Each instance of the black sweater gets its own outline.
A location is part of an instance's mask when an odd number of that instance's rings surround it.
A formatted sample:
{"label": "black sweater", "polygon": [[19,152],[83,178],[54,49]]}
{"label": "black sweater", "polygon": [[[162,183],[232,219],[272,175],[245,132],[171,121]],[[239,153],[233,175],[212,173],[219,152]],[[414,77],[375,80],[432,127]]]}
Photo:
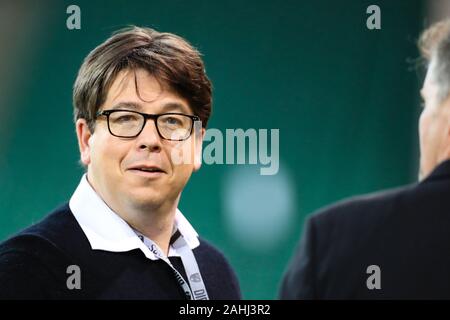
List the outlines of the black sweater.
{"label": "black sweater", "polygon": [[[173,270],[162,260],[151,261],[138,249],[125,252],[111,252],[91,249],[89,242],[67,204],[66,204],[50,214],[43,220],[0,244],[0,299],[185,299],[185,296],[174,275]],[[223,255],[216,249],[200,238],[200,245],[193,250],[203,278],[210,299],[241,299],[238,282],[235,274]],[[74,272],[67,269],[71,264],[80,267],[81,289],[68,289],[67,280]],[[186,278],[185,270],[179,257],[170,257],[173,266]]]}

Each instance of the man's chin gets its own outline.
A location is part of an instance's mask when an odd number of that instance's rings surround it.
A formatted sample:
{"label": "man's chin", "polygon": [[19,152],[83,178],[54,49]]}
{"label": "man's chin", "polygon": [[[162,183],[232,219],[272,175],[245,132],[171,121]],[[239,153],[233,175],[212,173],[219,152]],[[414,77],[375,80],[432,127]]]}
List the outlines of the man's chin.
{"label": "man's chin", "polygon": [[141,210],[147,210],[151,208],[156,208],[160,206],[164,202],[161,198],[161,194],[156,190],[152,188],[142,188],[134,189],[132,190],[126,190],[129,191],[125,193],[124,196],[127,200],[128,205],[136,209]]}
{"label": "man's chin", "polygon": [[163,201],[157,197],[147,195],[147,196],[138,197],[134,197],[132,201],[133,201],[133,206],[141,210],[151,210],[160,207],[164,201]]}

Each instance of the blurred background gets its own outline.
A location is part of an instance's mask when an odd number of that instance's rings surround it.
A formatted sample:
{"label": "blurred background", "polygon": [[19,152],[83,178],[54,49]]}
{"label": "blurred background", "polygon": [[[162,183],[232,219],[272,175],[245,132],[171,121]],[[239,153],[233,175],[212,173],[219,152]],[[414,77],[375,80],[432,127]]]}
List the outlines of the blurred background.
{"label": "blurred background", "polygon": [[[72,86],[83,58],[114,31],[130,24],[153,27],[160,31],[172,32],[186,38],[203,53],[207,71],[214,85],[214,105],[209,127],[224,131],[228,128],[280,129],[280,168],[277,175],[260,176],[260,165],[205,165],[192,178],[183,194],[180,209],[189,219],[200,235],[220,247],[236,269],[245,299],[276,299],[280,279],[301,234],[305,218],[319,208],[350,196],[414,182],[417,176],[419,154],[417,136],[417,123],[420,110],[419,93],[423,75],[417,68],[419,54],[415,45],[420,31],[431,22],[447,15],[450,1],[380,0],[331,1],[293,0],[165,1],[161,0],[97,1],[10,1],[0,0],[0,215],[0,240],[41,219],[51,210],[69,199],[83,172],[78,163],[79,156],[72,116]],[[370,30],[366,28],[367,6],[377,4],[381,10],[381,30]],[[69,30],[66,26],[67,6],[77,4],[81,10],[81,30]]]}

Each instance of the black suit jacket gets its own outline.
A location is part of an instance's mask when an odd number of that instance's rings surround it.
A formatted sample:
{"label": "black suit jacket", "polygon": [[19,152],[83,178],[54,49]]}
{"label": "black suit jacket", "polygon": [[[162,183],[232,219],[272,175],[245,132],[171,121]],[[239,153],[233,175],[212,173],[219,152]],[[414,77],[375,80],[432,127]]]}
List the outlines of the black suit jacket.
{"label": "black suit jacket", "polygon": [[[440,164],[423,182],[394,190],[351,199],[324,209],[313,215],[307,220],[304,233],[296,253],[289,266],[281,284],[280,298],[285,299],[450,299],[450,159]],[[381,289],[369,289],[366,283],[373,284],[377,275]],[[379,267],[379,272],[368,271],[368,267],[374,265]]]}

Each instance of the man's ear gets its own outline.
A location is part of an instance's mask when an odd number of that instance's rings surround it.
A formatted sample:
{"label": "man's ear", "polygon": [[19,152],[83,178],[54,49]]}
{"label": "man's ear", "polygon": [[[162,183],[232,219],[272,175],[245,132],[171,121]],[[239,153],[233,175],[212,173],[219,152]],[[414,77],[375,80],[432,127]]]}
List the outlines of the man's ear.
{"label": "man's ear", "polygon": [[76,131],[78,142],[81,162],[86,166],[88,166],[89,165],[91,160],[90,155],[90,138],[92,134],[85,119],[78,119],[76,122]]}
{"label": "man's ear", "polygon": [[202,145],[204,136],[206,131],[205,128],[201,127],[201,122],[197,121],[196,122],[200,123],[200,127],[195,128],[195,124],[194,127],[195,138],[194,143],[194,169],[193,167],[194,172],[199,170],[201,166],[202,162]]}
{"label": "man's ear", "polygon": [[445,135],[444,139],[443,144],[441,147],[442,154],[440,154],[440,159],[437,160],[442,161],[450,159],[450,95],[439,107],[439,111],[442,113],[438,116],[443,118],[446,122],[445,123]]}

